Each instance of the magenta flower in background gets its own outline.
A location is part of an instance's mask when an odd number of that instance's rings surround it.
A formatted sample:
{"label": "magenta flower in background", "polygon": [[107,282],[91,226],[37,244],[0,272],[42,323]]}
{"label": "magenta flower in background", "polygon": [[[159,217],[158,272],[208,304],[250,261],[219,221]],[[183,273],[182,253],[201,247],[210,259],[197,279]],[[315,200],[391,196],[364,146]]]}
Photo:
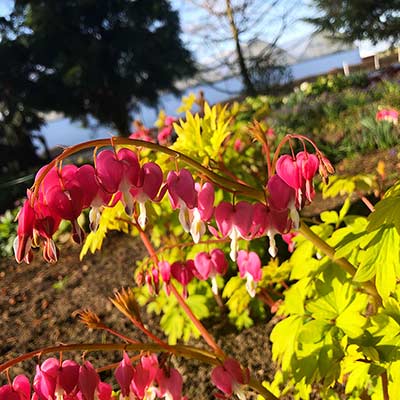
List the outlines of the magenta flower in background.
{"label": "magenta flower in background", "polygon": [[376,121],[387,121],[396,125],[398,124],[399,113],[397,110],[393,109],[382,109],[376,113]]}
{"label": "magenta flower in background", "polygon": [[164,145],[164,146],[170,143],[173,131],[172,126],[165,126],[164,128],[160,130],[157,136],[157,140],[160,145]]}

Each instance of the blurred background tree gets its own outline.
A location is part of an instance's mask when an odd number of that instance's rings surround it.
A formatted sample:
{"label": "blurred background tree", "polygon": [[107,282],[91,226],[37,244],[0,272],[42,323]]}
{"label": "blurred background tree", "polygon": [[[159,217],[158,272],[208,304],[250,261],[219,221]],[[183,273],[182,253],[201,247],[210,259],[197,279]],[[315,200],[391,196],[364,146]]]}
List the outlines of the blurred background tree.
{"label": "blurred background tree", "polygon": [[36,165],[40,162],[33,144],[33,132],[39,130],[44,122],[34,107],[36,92],[36,84],[32,77],[35,72],[35,66],[31,61],[31,56],[28,48],[23,44],[16,41],[9,41],[5,40],[0,43],[0,86],[0,173],[16,172],[20,169],[27,170],[29,166]]}
{"label": "blurred background tree", "polygon": [[175,86],[176,81],[192,75],[196,70],[190,53],[184,46],[180,38],[180,26],[178,13],[172,9],[167,0],[67,0],[63,1],[45,0],[15,0],[11,14],[0,19],[0,144],[17,150],[29,157],[28,165],[34,162],[35,152],[32,143],[32,132],[37,131],[44,122],[42,114],[53,111],[60,112],[71,119],[82,121],[84,125],[98,124],[109,126],[123,136],[129,134],[131,118],[130,114],[139,101],[152,105],[156,105],[160,91],[178,92]]}
{"label": "blurred background tree", "polygon": [[314,5],[319,12],[319,16],[311,18],[306,18],[305,20],[312,23],[321,31],[328,31],[338,38],[345,41],[350,42],[367,39],[375,44],[381,40],[388,40],[393,44],[399,41],[400,35],[400,0],[313,0]]}
{"label": "blurred background tree", "polygon": [[216,75],[221,77],[240,76],[246,94],[253,95],[260,90],[265,90],[269,84],[279,82],[284,76],[287,62],[282,51],[278,46],[278,42],[297,18],[296,9],[303,2],[298,0],[186,0],[192,6],[195,17],[185,30],[192,37],[191,45],[196,47],[196,39],[201,49],[207,46],[209,55],[200,60],[200,72],[203,81],[210,81],[210,76]]}

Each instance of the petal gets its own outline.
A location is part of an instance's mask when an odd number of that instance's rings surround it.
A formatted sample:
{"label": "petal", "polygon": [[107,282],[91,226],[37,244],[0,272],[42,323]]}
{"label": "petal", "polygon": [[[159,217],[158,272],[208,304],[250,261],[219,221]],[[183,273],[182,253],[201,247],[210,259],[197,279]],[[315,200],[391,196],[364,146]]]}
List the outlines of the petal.
{"label": "petal", "polygon": [[214,206],[215,192],[214,188],[212,184],[208,182],[206,182],[198,193],[198,203],[197,207],[200,213],[201,219],[204,221],[209,221],[214,213]]}
{"label": "petal", "polygon": [[268,181],[268,186],[267,184],[269,194],[268,201],[270,207],[276,210],[284,210],[288,208],[289,203],[293,202],[295,197],[295,192],[293,188],[289,186],[286,182],[277,175],[273,175]]}
{"label": "petal", "polygon": [[220,390],[224,393],[230,396],[233,394],[233,379],[231,375],[228,371],[225,370],[223,366],[217,366],[212,370],[211,375],[211,380],[214,385]]}
{"label": "petal", "polygon": [[282,155],[278,160],[276,166],[276,171],[280,178],[288,184],[291,187],[295,189],[301,188],[301,171],[295,159],[294,161],[291,156],[287,155]]}
{"label": "petal", "polygon": [[233,205],[230,203],[222,201],[215,209],[215,219],[219,230],[224,237],[228,236],[232,228],[233,212]]}
{"label": "petal", "polygon": [[83,396],[83,400],[93,400],[94,398],[95,392],[100,381],[99,377],[92,364],[88,360],[80,367],[79,374],[79,388]]}
{"label": "petal", "polygon": [[124,352],[122,360],[116,369],[114,374],[117,381],[120,386],[121,390],[122,396],[129,396],[130,386],[134,373],[134,367],[133,369],[128,353]]}
{"label": "petal", "polygon": [[209,253],[205,252],[199,252],[195,257],[194,261],[194,265],[196,270],[199,274],[200,275],[200,279],[204,280],[208,279],[209,276],[212,270],[212,259]]}
{"label": "petal", "polygon": [[26,376],[21,374],[22,375],[19,375],[14,378],[12,386],[14,390],[20,394],[20,400],[21,398],[24,400],[30,400],[31,388],[29,380]]}
{"label": "petal", "polygon": [[114,152],[110,150],[103,150],[97,155],[95,163],[97,176],[101,185],[107,192],[112,193],[117,192],[123,176],[123,167],[121,163],[117,160]]}
{"label": "petal", "polygon": [[253,205],[245,201],[241,201],[234,206],[234,209],[232,221],[233,225],[236,226],[240,234],[243,238],[249,235],[251,227],[253,220]]}
{"label": "petal", "polygon": [[213,270],[217,273],[221,275],[223,275],[227,272],[228,266],[228,262],[223,251],[220,249],[214,249],[210,252],[213,268]]}
{"label": "petal", "polygon": [[60,386],[64,389],[67,394],[70,394],[78,384],[79,374],[79,370],[80,366],[74,361],[70,360],[66,360],[62,363],[62,367],[59,373],[59,382]]}
{"label": "petal", "polygon": [[156,164],[151,162],[143,165],[140,178],[142,181],[142,189],[145,194],[152,200],[156,197],[160,189],[161,185],[163,181],[163,174],[161,168]]}

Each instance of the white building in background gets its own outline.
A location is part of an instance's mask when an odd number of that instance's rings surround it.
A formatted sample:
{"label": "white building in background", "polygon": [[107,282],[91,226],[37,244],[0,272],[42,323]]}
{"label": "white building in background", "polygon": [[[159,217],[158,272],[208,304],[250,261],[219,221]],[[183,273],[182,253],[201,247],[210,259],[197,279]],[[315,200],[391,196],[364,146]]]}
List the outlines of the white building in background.
{"label": "white building in background", "polygon": [[[362,63],[357,46],[347,45],[329,39],[322,34],[312,34],[291,41],[280,46],[277,50],[280,64],[287,65],[293,80],[300,80],[318,75],[325,74],[346,64],[350,66]],[[109,137],[114,134],[111,129],[103,127],[93,130],[81,127],[79,123],[73,122],[59,114],[50,113],[48,117],[48,124],[42,128],[41,132],[47,140],[49,148],[60,146],[67,146],[95,138]],[[184,86],[183,95],[187,95],[191,92],[197,93],[202,89],[207,100],[211,104],[227,100],[240,93],[243,88],[240,77],[234,76],[220,81],[217,74],[209,75],[208,80],[214,82],[213,84],[199,84],[197,80],[192,80]],[[152,127],[157,117],[158,112],[153,108],[142,105],[139,111],[133,114],[133,118],[142,120],[146,126]],[[160,99],[160,106],[170,115],[177,115],[176,109],[180,106],[181,100],[171,94],[163,94]],[[244,50],[254,55],[266,47],[266,42],[259,42]]]}

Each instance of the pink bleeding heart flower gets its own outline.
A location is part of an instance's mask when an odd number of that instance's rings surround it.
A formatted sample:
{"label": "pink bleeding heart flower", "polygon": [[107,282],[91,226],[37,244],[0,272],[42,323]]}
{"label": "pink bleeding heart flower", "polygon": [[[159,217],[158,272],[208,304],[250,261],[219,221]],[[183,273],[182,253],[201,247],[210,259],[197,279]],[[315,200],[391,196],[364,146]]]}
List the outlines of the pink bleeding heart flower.
{"label": "pink bleeding heart flower", "polygon": [[83,243],[84,233],[77,220],[83,209],[85,196],[84,191],[76,175],[78,168],[74,165],[68,165],[61,169],[54,168],[44,177],[42,186],[45,200],[50,210],[62,219],[69,220],[72,226],[72,236],[74,241],[79,244]]}
{"label": "pink bleeding heart flower", "polygon": [[99,400],[115,400],[115,398],[116,397],[112,396],[112,388],[110,384],[103,382],[99,382],[97,390],[97,395]]}
{"label": "pink bleeding heart flower", "polygon": [[79,389],[82,394],[83,400],[93,400],[98,389],[99,384],[100,380],[99,376],[93,366],[89,361],[85,361],[85,363],[80,367],[79,372]]}
{"label": "pink bleeding heart flower", "polygon": [[288,155],[282,155],[278,160],[276,166],[276,172],[279,177],[289,186],[295,190],[295,206],[297,209],[301,209],[303,204],[303,190],[304,184],[300,166],[298,165],[297,160]]}
{"label": "pink bleeding heart flower", "polygon": [[162,279],[164,283],[164,288],[166,292],[167,296],[169,296],[170,292],[170,287],[169,285],[171,277],[171,268],[170,264],[166,261],[159,261],[158,266]]}
{"label": "pink bleeding heart flower", "polygon": [[113,194],[119,191],[122,193],[122,201],[125,206],[125,209],[128,215],[132,215],[133,209],[133,199],[130,193],[130,189],[137,184],[140,168],[139,162],[136,154],[129,149],[123,148],[116,152],[109,150],[103,150],[97,155],[95,163],[96,167],[96,172],[99,182],[107,192]]}
{"label": "pink bleeding heart flower", "polygon": [[154,267],[151,270],[146,272],[145,279],[150,294],[152,295],[154,294],[158,295],[159,293],[159,279],[160,273],[158,268]]}
{"label": "pink bleeding heart flower", "polygon": [[273,175],[268,181],[267,187],[269,192],[268,203],[271,209],[278,212],[282,211],[289,210],[291,218],[292,219],[294,228],[298,229],[300,221],[300,217],[295,205],[295,199],[296,193],[294,189],[288,185],[277,175]]}
{"label": "pink bleeding heart flower", "polygon": [[147,216],[145,202],[149,200],[154,200],[159,192],[161,185],[163,181],[163,174],[161,169],[156,163],[150,162],[144,164],[140,170],[137,183],[134,187],[130,189],[130,193],[133,199],[134,199],[139,203],[139,207],[140,213],[139,212],[138,222],[140,226],[144,229],[146,224]]}
{"label": "pink bleeding heart flower", "polygon": [[253,206],[253,217],[249,237],[251,239],[255,238],[262,237],[270,226],[270,222],[269,209],[264,204],[260,203],[255,203]]}
{"label": "pink bleeding heart flower", "polygon": [[291,254],[294,251],[296,243],[292,240],[298,235],[298,232],[290,232],[285,234],[284,235],[283,233],[282,238],[288,246],[288,250]]}
{"label": "pink bleeding heart flower", "polygon": [[123,397],[128,397],[130,392],[130,386],[134,373],[134,369],[129,358],[128,354],[124,351],[122,360],[118,366],[115,371],[115,376],[118,383],[121,389],[121,393]]}
{"label": "pink bleeding heart flower", "polygon": [[178,119],[172,116],[166,116],[164,120],[164,125],[170,127],[168,126],[172,126],[177,120]]}
{"label": "pink bleeding heart flower", "polygon": [[137,139],[149,142],[153,142],[153,140],[150,129],[146,128],[141,122],[136,120],[133,124],[136,129],[129,137],[131,139]]}
{"label": "pink bleeding heart flower", "polygon": [[241,386],[247,384],[250,378],[248,369],[243,369],[237,361],[231,358],[224,359],[223,365],[214,368],[211,374],[211,379],[214,385],[226,395],[229,397],[235,393],[240,400],[245,400],[246,398]]}
{"label": "pink bleeding heart flower", "polygon": [[16,262],[20,263],[24,260],[29,262],[29,255],[32,254],[31,249],[32,241],[33,237],[33,233],[35,218],[34,210],[30,203],[30,200],[25,200],[23,205],[17,216],[18,220],[17,236],[14,241],[13,245]]}
{"label": "pink bleeding heart flower", "polygon": [[170,201],[173,209],[179,208],[179,220],[186,232],[190,232],[190,222],[188,209],[193,209],[197,204],[197,193],[195,189],[195,184],[191,174],[187,169],[183,169],[178,172],[170,171],[167,176],[167,188]]}
{"label": "pink bleeding heart flower", "polygon": [[45,400],[49,399],[62,398],[66,395],[70,395],[78,385],[79,365],[75,362],[71,360],[65,360],[60,366],[58,358],[49,358],[43,362],[41,366],[37,367],[37,371],[34,380],[34,390],[39,399]]}
{"label": "pink bleeding heart flower", "polygon": [[222,202],[215,208],[215,219],[219,230],[223,237],[229,237],[231,240],[231,247],[230,256],[232,261],[236,261],[238,246],[237,242],[238,238],[246,238],[250,236],[253,217],[253,208],[251,204],[244,201],[242,201],[234,205],[227,202]]}
{"label": "pink bleeding heart flower", "polygon": [[206,228],[205,222],[209,221],[213,215],[214,211],[214,205],[215,193],[213,185],[207,182],[202,186],[196,183],[195,188],[198,194],[197,197],[197,206],[190,210],[189,209],[190,232],[193,239],[194,243],[198,243],[201,237],[205,234]]}
{"label": "pink bleeding heart flower", "polygon": [[197,275],[199,279],[204,280],[211,278],[212,284],[212,290],[214,294],[218,294],[218,288],[216,280],[216,275],[224,275],[228,268],[228,263],[222,250],[218,249],[214,249],[209,253],[205,252],[201,252],[197,254],[194,260],[194,265]]}
{"label": "pink bleeding heart flower", "polygon": [[160,130],[157,136],[158,143],[161,145],[165,145],[164,146],[170,143],[173,131],[172,126],[166,126]]}
{"label": "pink bleeding heart flower", "polygon": [[101,215],[100,211],[101,207],[106,206],[109,204],[112,198],[112,194],[105,191],[98,181],[95,169],[90,165],[86,164],[79,168],[76,173],[76,177],[79,182],[81,187],[84,188],[84,208],[91,207],[89,214],[90,228],[92,231],[96,231],[98,227]]}
{"label": "pink bleeding heart flower", "polygon": [[194,276],[194,269],[195,269],[193,260],[188,260],[185,262],[174,262],[171,266],[171,274],[183,287],[183,297],[186,298],[188,297],[187,286],[190,283]]}
{"label": "pink bleeding heart flower", "polygon": [[288,210],[278,211],[271,209],[269,214],[271,223],[269,228],[266,233],[269,238],[269,248],[268,250],[271,257],[276,257],[277,253],[277,248],[275,240],[275,235],[279,233],[279,234],[283,234],[289,232],[293,227],[292,220],[289,216]]}
{"label": "pink bleeding heart flower", "polygon": [[[58,261],[58,250],[52,238],[55,232],[57,231],[61,221],[61,218],[50,209],[46,203],[43,192],[39,192],[38,199],[36,199],[33,206],[35,215],[33,235],[35,245],[39,245],[40,238],[44,240],[43,255],[46,262],[53,263]],[[28,200],[31,201],[32,194],[28,191]]]}
{"label": "pink bleeding heart flower", "polygon": [[319,169],[319,161],[318,157],[313,154],[309,154],[308,152],[301,151],[296,156],[297,163],[301,170],[302,176],[305,181],[305,191],[306,199],[311,203],[315,195],[313,184],[313,179],[315,175]]}
{"label": "pink bleeding heart flower", "polygon": [[234,147],[233,145],[235,151],[239,153],[241,153],[243,150],[245,146],[241,139],[239,138],[237,138],[234,143]]}
{"label": "pink bleeding heart flower", "polygon": [[306,201],[311,202],[314,196],[314,190],[312,180],[319,168],[319,161],[318,157],[305,151],[302,151],[297,154],[295,159],[287,155],[282,156],[277,160],[276,169],[277,173],[282,180],[296,191],[296,201],[295,205],[297,209],[301,209],[306,203]]}
{"label": "pink bleeding heart flower", "polygon": [[257,282],[261,280],[262,276],[261,265],[261,261],[257,253],[253,252],[248,252],[241,249],[238,253],[237,262],[241,278],[247,278],[246,286],[247,290],[251,297],[255,297],[255,290],[257,286]]}
{"label": "pink bleeding heart flower", "polygon": [[288,155],[283,155],[277,160],[276,167],[276,172],[279,177],[289,186],[296,190],[301,190],[302,184],[302,179],[301,170],[298,165],[295,159]]}
{"label": "pink bleeding heart flower", "polygon": [[147,394],[151,393],[155,393],[156,389],[153,385],[156,377],[159,370],[159,366],[156,354],[151,355],[142,357],[140,362],[136,366],[134,370],[134,374],[133,378],[131,382],[131,391],[140,399],[148,398]]}
{"label": "pink bleeding heart flower", "polygon": [[8,384],[0,387],[0,400],[29,400],[30,398],[31,389],[29,379],[24,375],[18,375],[13,379],[12,385]]}
{"label": "pink bleeding heart flower", "polygon": [[156,380],[158,384],[157,397],[166,399],[171,400],[182,400],[182,395],[183,379],[179,371],[174,368],[170,368],[167,370],[159,369],[156,376]]}

